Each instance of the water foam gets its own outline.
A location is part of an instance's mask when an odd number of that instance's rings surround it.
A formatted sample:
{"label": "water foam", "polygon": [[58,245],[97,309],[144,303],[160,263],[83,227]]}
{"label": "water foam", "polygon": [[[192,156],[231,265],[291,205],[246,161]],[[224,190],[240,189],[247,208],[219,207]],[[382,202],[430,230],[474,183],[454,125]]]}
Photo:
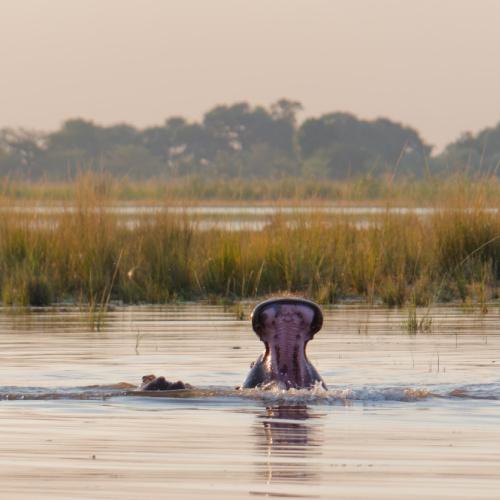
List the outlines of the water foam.
{"label": "water foam", "polygon": [[58,400],[63,399],[94,400],[104,400],[116,397],[132,396],[174,398],[245,398],[262,401],[266,404],[282,403],[291,404],[333,404],[355,402],[381,402],[385,401],[402,402],[415,402],[433,398],[453,400],[457,399],[500,400],[500,383],[456,385],[440,385],[420,387],[370,385],[354,386],[332,386],[326,391],[319,382],[311,389],[286,389],[278,383],[271,383],[262,388],[238,390],[224,387],[199,387],[190,389],[169,391],[137,391],[136,386],[125,383],[63,388],[24,387],[8,386],[0,387],[0,400]]}
{"label": "water foam", "polygon": [[364,402],[371,401],[375,402],[380,401],[397,401],[401,402],[416,401],[428,398],[431,394],[430,391],[424,388],[390,387],[367,386],[359,387],[330,387],[329,391],[322,388],[321,383],[317,383],[312,389],[293,389],[285,390],[278,385],[272,386],[267,386],[263,389],[257,389],[250,395],[248,390],[247,395],[270,403],[283,402],[297,404],[328,404],[359,401]]}

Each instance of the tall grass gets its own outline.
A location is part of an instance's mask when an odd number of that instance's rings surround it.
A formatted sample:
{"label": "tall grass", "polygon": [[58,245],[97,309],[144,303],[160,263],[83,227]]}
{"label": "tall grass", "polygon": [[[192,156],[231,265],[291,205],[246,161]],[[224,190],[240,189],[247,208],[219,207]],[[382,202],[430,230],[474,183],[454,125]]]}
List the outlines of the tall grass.
{"label": "tall grass", "polygon": [[198,176],[187,176],[168,179],[164,178],[135,181],[124,178],[115,178],[108,174],[99,174],[84,172],[73,182],[33,182],[4,178],[0,183],[0,204],[24,201],[49,202],[73,202],[84,186],[90,188],[108,203],[167,203],[172,204],[187,203],[215,203],[270,202],[334,204],[353,203],[412,206],[461,206],[464,202],[473,203],[479,199],[489,205],[498,206],[500,198],[500,180],[495,176],[472,177],[458,174],[445,177],[428,176],[422,179],[365,176],[348,180],[310,179],[291,177],[277,179],[217,178]]}
{"label": "tall grass", "polygon": [[477,302],[484,310],[489,299],[496,296],[500,275],[500,219],[496,213],[484,210],[485,199],[477,196],[473,204],[468,197],[450,195],[448,201],[453,210],[445,208],[425,217],[386,213],[363,225],[347,216],[312,214],[290,217],[276,214],[262,231],[201,230],[188,216],[163,213],[136,217],[132,222],[106,210],[114,189],[109,180],[88,176],[71,186],[73,201],[64,203],[59,213],[49,215],[37,212],[0,212],[0,293],[3,304],[42,305],[68,300],[88,305],[97,315],[111,299],[131,303],[161,303],[174,300],[257,297],[286,291],[304,294],[324,303],[352,298],[398,306],[405,304],[420,305],[456,299]]}

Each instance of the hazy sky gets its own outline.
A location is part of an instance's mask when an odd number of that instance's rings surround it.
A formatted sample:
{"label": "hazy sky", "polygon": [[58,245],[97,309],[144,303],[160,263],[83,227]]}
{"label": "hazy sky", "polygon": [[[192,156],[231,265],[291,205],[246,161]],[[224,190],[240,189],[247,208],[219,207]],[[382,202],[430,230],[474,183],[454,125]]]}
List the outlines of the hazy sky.
{"label": "hazy sky", "polygon": [[124,121],[140,126],[162,123],[167,116],[182,115],[195,120],[216,104],[245,100],[266,105],[283,96],[301,101],[305,107],[301,118],[333,111],[350,111],[364,118],[383,116],[415,126],[426,140],[441,147],[464,130],[477,130],[500,121],[500,0],[122,0],[0,0],[0,125],[54,130],[68,117],[84,117],[106,124]]}

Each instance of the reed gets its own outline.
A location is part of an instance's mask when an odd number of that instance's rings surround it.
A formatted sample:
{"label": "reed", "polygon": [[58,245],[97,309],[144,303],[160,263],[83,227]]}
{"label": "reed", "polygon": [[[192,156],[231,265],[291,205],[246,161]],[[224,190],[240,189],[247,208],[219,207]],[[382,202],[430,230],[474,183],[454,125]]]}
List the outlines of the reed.
{"label": "reed", "polygon": [[490,196],[478,190],[475,197],[456,190],[442,200],[443,208],[430,215],[384,213],[361,224],[351,216],[314,213],[297,216],[273,215],[263,230],[228,231],[219,229],[204,230],[197,220],[183,214],[160,213],[129,218],[114,214],[107,209],[113,201],[116,188],[113,179],[89,175],[70,186],[72,201],[61,202],[59,212],[48,214],[31,209],[24,212],[0,211],[0,292],[3,303],[17,305],[43,305],[68,300],[84,304],[92,314],[92,321],[97,329],[110,301],[122,301],[126,303],[162,303],[175,300],[220,298],[229,301],[287,292],[304,294],[324,304],[353,298],[371,303],[381,302],[391,306],[420,305],[449,300],[475,301],[485,313],[488,300],[496,297],[500,270],[500,219],[496,213],[485,210]]}
{"label": "reed", "polygon": [[388,176],[366,176],[346,180],[316,179],[289,177],[274,179],[250,178],[220,178],[200,175],[171,178],[158,178],[139,181],[133,181],[125,177],[117,178],[107,174],[83,171],[75,180],[63,182],[34,182],[5,178],[0,183],[0,203],[6,204],[25,201],[50,203],[55,202],[73,202],[82,190],[82,186],[105,198],[107,203],[167,203],[171,204],[194,203],[213,203],[274,202],[320,204],[360,204],[414,206],[440,206],[444,207],[461,206],[465,201],[469,204],[481,200],[491,206],[498,206],[500,198],[500,180],[495,176],[472,177],[464,174],[429,176],[419,179]]}

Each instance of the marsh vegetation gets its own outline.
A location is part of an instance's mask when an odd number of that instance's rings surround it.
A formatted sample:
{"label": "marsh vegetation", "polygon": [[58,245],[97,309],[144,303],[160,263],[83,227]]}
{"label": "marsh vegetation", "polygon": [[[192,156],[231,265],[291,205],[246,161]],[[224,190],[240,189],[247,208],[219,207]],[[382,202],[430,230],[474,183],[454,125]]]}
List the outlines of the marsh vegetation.
{"label": "marsh vegetation", "polygon": [[[280,206],[297,204],[295,192],[304,188],[304,183],[294,185],[290,198],[269,196],[274,186],[266,183],[260,201],[277,209],[265,218],[262,229],[241,228],[231,231],[218,227],[202,227],[200,219],[182,211],[161,210],[129,216],[108,209],[121,199],[128,182],[86,173],[74,183],[65,185],[21,184],[3,190],[3,208],[0,214],[0,289],[3,303],[17,305],[45,305],[55,302],[68,301],[91,305],[97,311],[111,300],[127,303],[161,303],[178,300],[234,300],[285,292],[304,294],[322,303],[353,299],[393,306],[418,305],[455,300],[484,307],[488,300],[497,296],[500,254],[500,219],[493,204],[500,185],[487,180],[468,182],[464,179],[449,180],[438,185],[431,182],[387,184],[380,197],[363,201],[391,208],[404,198],[418,202],[416,192],[427,193],[427,203],[434,209],[423,216],[417,212],[395,213],[385,210],[361,220],[349,214],[327,213],[313,210],[329,201],[362,203],[353,195],[357,188],[354,184],[342,183],[338,187],[342,199],[314,197],[308,200],[309,212],[280,212]],[[171,183],[131,185],[142,194],[143,201],[186,206],[188,192]],[[40,211],[40,202],[57,201],[57,211]],[[203,202],[207,198],[192,195],[191,204]],[[20,206],[20,192],[25,199]]]}

